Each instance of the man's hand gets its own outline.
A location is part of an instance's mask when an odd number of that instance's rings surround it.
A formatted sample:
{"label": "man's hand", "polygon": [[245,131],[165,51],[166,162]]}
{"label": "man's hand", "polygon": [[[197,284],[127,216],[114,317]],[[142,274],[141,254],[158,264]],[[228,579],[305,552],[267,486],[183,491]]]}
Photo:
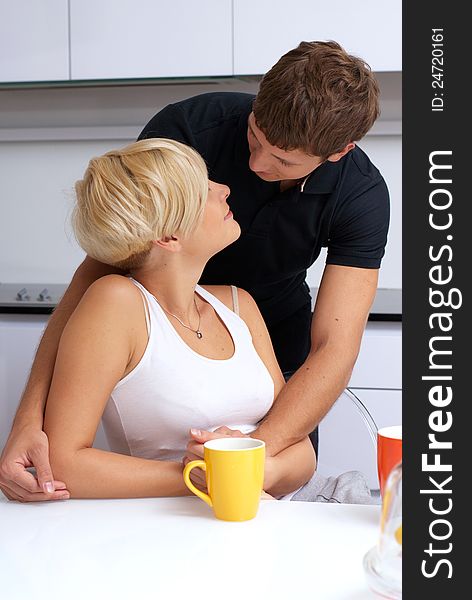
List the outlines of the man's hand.
{"label": "man's hand", "polygon": [[[234,430],[223,425],[213,432],[191,429],[190,432],[191,438],[187,445],[187,450],[182,462],[184,467],[189,461],[203,459],[204,453],[203,444],[207,441],[224,437],[251,437],[250,435],[244,434],[239,430]],[[270,457],[266,457],[264,483],[264,489],[268,488],[272,485],[272,481],[275,476],[276,459]],[[190,478],[193,484],[203,492],[207,493],[205,473],[200,469],[194,469],[191,473]],[[275,499],[263,490],[261,499]]]}
{"label": "man's hand", "polygon": [[[244,434],[240,431],[231,429],[225,426],[218,428],[213,432],[195,429],[190,430],[191,438],[187,445],[186,453],[182,461],[184,468],[190,461],[203,459],[204,453],[203,444],[210,440],[226,437],[251,437]],[[200,469],[193,469],[190,475],[190,478],[193,484],[199,489],[207,494],[205,473]]]}
{"label": "man's hand", "polygon": [[[42,430],[32,427],[26,427],[17,431],[13,429],[0,458],[0,488],[8,499],[23,502],[68,499],[70,495],[64,482],[54,480],[49,461],[49,445],[47,436]],[[35,467],[37,477],[25,469],[29,467]]]}

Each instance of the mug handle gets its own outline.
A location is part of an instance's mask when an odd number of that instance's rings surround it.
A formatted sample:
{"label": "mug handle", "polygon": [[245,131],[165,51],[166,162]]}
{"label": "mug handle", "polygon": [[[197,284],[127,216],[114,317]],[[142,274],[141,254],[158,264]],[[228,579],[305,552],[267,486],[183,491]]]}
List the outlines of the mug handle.
{"label": "mug handle", "polygon": [[209,495],[201,491],[193,485],[190,479],[190,473],[193,468],[200,468],[206,472],[206,464],[204,460],[196,460],[190,462],[186,465],[184,469],[183,474],[184,481],[189,490],[196,495],[205,502],[211,507],[213,506],[211,499]]}

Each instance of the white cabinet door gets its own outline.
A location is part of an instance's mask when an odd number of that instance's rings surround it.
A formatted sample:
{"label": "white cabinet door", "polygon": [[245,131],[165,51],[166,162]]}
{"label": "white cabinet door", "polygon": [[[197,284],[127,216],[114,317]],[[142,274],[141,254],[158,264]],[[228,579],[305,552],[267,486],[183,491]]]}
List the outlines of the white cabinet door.
{"label": "white cabinet door", "polygon": [[360,350],[348,387],[353,388],[402,389],[402,322],[377,322],[369,321],[364,332]]}
{"label": "white cabinet door", "polygon": [[9,433],[14,416],[33,361],[34,353],[39,341],[46,323],[46,317],[39,315],[24,316],[20,315],[0,315],[0,448],[3,448]]}
{"label": "white cabinet door", "polygon": [[0,0],[0,82],[17,82],[65,80],[69,78],[68,0]]}
{"label": "white cabinet door", "polygon": [[377,0],[338,0],[334,2],[326,2],[322,0],[294,0],[290,4],[284,0],[234,0],[234,60],[235,74],[262,74],[269,70],[281,56],[291,49],[296,47],[301,41],[332,40],[339,42],[348,52],[364,59],[374,71],[398,71],[402,69],[401,35],[402,5],[400,0],[381,2]]}
{"label": "white cabinet door", "polygon": [[[31,368],[35,352],[49,317],[41,315],[0,315],[0,454],[6,442],[17,407]],[[100,423],[95,439],[94,447],[107,450],[108,446],[102,426]]]}
{"label": "white cabinet door", "polygon": [[187,0],[175,0],[168,2],[149,0],[99,0],[70,0],[71,12],[71,76],[72,80],[91,79],[118,79],[232,75],[232,23],[231,0],[201,0],[194,2]]}

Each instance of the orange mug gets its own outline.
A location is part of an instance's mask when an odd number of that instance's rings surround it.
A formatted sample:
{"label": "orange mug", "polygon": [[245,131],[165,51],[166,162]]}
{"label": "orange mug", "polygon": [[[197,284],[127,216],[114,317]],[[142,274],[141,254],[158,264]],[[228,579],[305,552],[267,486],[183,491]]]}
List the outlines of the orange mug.
{"label": "orange mug", "polygon": [[383,496],[385,485],[389,475],[392,470],[402,459],[402,425],[397,426],[392,426],[379,429],[377,433],[377,461],[380,490],[381,495]]}

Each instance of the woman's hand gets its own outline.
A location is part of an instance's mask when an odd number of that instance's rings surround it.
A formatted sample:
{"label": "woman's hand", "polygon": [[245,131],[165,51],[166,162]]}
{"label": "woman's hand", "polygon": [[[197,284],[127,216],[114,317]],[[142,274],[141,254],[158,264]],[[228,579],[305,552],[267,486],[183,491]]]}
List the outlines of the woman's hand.
{"label": "woman's hand", "polygon": [[[231,429],[225,426],[218,428],[213,432],[203,430],[191,429],[190,432],[191,438],[187,445],[186,453],[182,461],[183,467],[193,460],[202,460],[204,455],[203,444],[211,439],[217,439],[225,437],[251,437],[238,430]],[[193,484],[199,489],[207,494],[206,483],[206,479],[204,470],[196,468],[191,471],[190,478]]]}

